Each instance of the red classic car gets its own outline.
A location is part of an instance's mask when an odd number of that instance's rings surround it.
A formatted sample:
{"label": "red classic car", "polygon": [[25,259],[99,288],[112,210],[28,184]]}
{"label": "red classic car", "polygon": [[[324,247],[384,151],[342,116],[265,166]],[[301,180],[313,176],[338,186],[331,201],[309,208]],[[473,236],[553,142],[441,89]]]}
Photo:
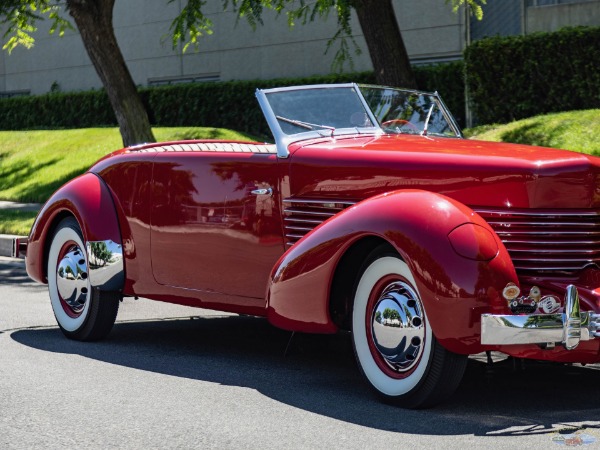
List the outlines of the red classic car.
{"label": "red classic car", "polygon": [[307,333],[331,333],[350,329],[358,364],[367,382],[383,398],[406,407],[426,407],[442,401],[454,391],[463,375],[468,355],[493,350],[517,357],[563,362],[594,363],[600,362],[600,159],[567,151],[465,140],[438,94],[369,86],[346,84],[259,90],[256,94],[276,143],[197,141],[158,143],[122,149],[102,159],[87,172],[59,189],[42,209],[25,243],[27,271],[32,278],[48,284],[52,306],[60,329],[71,339],[88,340],[103,338],[113,326],[121,297],[138,296],[174,303],[266,317],[275,327]]}

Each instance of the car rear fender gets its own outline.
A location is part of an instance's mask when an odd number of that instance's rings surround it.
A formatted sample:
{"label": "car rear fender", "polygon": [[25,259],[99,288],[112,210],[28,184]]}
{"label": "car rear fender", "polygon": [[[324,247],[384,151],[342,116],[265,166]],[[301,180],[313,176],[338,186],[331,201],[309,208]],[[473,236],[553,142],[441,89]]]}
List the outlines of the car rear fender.
{"label": "car rear fender", "polygon": [[[472,353],[479,348],[480,314],[489,311],[506,311],[506,303],[501,298],[501,292],[508,282],[517,282],[514,266],[503,244],[485,221],[468,207],[443,195],[419,190],[401,190],[373,197],[348,208],[320,225],[291,247],[280,259],[272,271],[268,294],[267,316],[271,323],[285,329],[307,332],[332,333],[338,328],[331,317],[330,308],[333,281],[340,267],[348,268],[347,264],[340,266],[342,257],[366,239],[374,243],[387,242],[408,265],[415,279],[433,331],[440,342],[450,350],[461,353]],[[353,277],[345,284],[351,294],[363,259],[354,262]]]}
{"label": "car rear fender", "polygon": [[[47,283],[47,258],[52,236],[56,227],[63,218],[73,216],[80,225],[87,247],[90,282],[92,286],[104,290],[121,290],[124,282],[124,265],[122,255],[121,235],[112,195],[104,182],[98,175],[88,172],[72,180],[57,190],[45,204],[36,219],[31,230],[27,247],[26,265],[29,276],[39,282]],[[97,242],[113,253],[108,261],[97,261],[93,253]]]}

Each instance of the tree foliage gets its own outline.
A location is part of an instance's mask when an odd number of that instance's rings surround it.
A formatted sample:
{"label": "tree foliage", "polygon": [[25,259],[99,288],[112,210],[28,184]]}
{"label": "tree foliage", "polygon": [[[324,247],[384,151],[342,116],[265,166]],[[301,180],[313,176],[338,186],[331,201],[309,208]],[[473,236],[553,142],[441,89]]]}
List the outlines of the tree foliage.
{"label": "tree foliage", "polygon": [[26,48],[32,48],[35,39],[32,35],[37,29],[37,21],[47,18],[51,21],[50,33],[53,34],[57,32],[61,37],[67,29],[73,29],[71,23],[61,15],[61,9],[57,1],[45,0],[30,0],[26,1],[14,0],[2,0],[0,3],[0,15],[2,18],[0,22],[7,27],[4,34],[5,43],[2,48],[10,52],[15,48],[20,45]]}
{"label": "tree foliage", "polygon": [[[125,146],[154,140],[146,112],[126,65],[116,40],[112,23],[112,13],[115,0],[1,0],[0,5],[0,23],[6,27],[4,48],[10,52],[19,45],[29,48],[34,44],[33,34],[37,29],[37,21],[45,19],[51,20],[50,32],[61,35],[73,26],[62,16],[63,8],[74,18],[89,56],[107,92],[121,130]],[[338,43],[334,61],[334,68],[340,72],[347,61],[352,68],[353,56],[361,51],[354,37],[352,26],[352,11],[357,13],[375,71],[376,81],[381,84],[416,88],[416,80],[412,71],[391,0],[220,0],[224,10],[230,8],[254,27],[262,24],[265,8],[286,15],[289,25],[304,24],[334,14],[337,21],[337,30],[327,43],[325,53]],[[175,48],[182,42],[184,51],[190,46],[198,47],[201,36],[212,33],[213,23],[202,11],[208,0],[186,0],[180,13],[171,24],[172,41]],[[485,4],[486,0],[443,0],[456,11],[465,4],[479,19],[482,15],[481,4]],[[170,4],[176,0],[166,0]]]}
{"label": "tree foliage", "polygon": [[[354,32],[352,26],[352,12],[359,4],[361,0],[222,0],[223,9],[230,7],[237,12],[239,18],[245,18],[253,28],[263,24],[264,9],[268,9],[287,16],[288,26],[305,25],[318,19],[326,19],[335,14],[337,24],[336,33],[327,41],[325,53],[339,44],[334,58],[334,69],[342,70],[346,62],[352,66],[353,54],[358,55],[362,52],[354,37]],[[205,34],[212,33],[212,22],[202,12],[203,0],[188,0],[182,12],[173,22],[171,27],[173,47],[181,43],[187,48],[192,44],[197,47],[200,38]],[[465,6],[477,19],[481,20],[483,16],[482,5],[485,5],[487,0],[443,0],[456,14],[461,6]]]}

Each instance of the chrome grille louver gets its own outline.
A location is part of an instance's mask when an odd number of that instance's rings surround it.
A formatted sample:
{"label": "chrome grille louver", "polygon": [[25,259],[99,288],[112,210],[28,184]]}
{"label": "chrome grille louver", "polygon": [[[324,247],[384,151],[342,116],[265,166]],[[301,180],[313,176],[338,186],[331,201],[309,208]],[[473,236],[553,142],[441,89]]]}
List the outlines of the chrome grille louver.
{"label": "chrome grille louver", "polygon": [[523,274],[540,273],[574,273],[589,265],[600,265],[600,211],[590,210],[512,210],[492,209],[476,207],[472,208],[487,221],[504,243],[518,272]]}
{"label": "chrome grille louver", "polygon": [[350,206],[356,203],[351,201],[325,200],[288,198],[283,200],[284,206],[284,224],[286,243],[289,247],[295,243],[305,235],[326,220]]}

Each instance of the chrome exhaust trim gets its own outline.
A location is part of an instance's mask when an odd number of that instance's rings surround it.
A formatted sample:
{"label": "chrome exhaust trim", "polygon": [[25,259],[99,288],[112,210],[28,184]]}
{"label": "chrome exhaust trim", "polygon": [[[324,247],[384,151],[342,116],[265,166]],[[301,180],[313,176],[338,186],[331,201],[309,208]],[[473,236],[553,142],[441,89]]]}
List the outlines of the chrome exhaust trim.
{"label": "chrome exhaust trim", "polygon": [[592,312],[581,312],[578,293],[575,286],[569,285],[566,291],[564,305],[564,312],[552,314],[508,315],[502,315],[482,314],[481,319],[481,344],[490,345],[547,344],[551,347],[556,344],[563,345],[568,351],[576,348],[580,341],[585,341],[596,338],[600,338],[600,315]]}

